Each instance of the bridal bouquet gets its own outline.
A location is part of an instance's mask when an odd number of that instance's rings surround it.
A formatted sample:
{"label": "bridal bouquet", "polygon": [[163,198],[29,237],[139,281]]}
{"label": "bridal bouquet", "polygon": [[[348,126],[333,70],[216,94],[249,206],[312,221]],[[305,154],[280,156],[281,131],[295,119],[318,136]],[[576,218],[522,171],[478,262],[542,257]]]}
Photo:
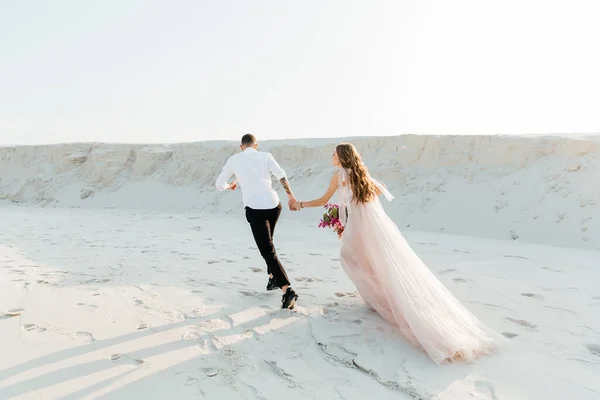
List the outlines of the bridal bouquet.
{"label": "bridal bouquet", "polygon": [[344,230],[344,228],[339,218],[339,206],[334,203],[327,203],[324,207],[327,211],[323,216],[319,224],[319,228],[330,228],[334,230],[338,235],[340,239]]}

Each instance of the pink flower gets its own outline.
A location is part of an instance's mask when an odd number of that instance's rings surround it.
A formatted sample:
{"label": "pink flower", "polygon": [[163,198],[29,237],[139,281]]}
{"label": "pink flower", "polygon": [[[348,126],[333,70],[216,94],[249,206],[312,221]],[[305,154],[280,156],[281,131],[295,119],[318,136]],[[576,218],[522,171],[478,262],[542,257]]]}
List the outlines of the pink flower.
{"label": "pink flower", "polygon": [[323,216],[319,223],[319,228],[324,228],[326,227],[331,228],[337,233],[340,238],[344,228],[338,216],[339,212],[339,206],[334,203],[327,203],[324,207],[327,211]]}

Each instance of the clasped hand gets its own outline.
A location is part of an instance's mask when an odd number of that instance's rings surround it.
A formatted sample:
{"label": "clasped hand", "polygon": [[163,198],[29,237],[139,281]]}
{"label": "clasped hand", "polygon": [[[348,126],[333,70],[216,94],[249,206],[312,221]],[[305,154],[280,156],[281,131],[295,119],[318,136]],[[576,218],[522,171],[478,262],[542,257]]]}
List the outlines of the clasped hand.
{"label": "clasped hand", "polygon": [[288,206],[290,211],[298,211],[302,208],[301,206],[301,202],[298,201],[298,200],[293,197],[291,198],[290,198],[288,202]]}

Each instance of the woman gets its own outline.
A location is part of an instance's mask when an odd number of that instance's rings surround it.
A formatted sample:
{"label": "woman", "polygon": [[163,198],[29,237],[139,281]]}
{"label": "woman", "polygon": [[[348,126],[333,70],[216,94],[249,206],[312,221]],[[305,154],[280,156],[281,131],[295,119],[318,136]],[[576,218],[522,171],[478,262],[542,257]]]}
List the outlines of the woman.
{"label": "woman", "polygon": [[364,301],[387,321],[398,326],[403,335],[413,344],[424,349],[436,364],[464,359],[470,362],[480,355],[494,352],[498,346],[496,335],[489,330],[456,299],[433,274],[409,246],[394,223],[386,214],[378,198],[382,193],[390,202],[393,198],[384,185],[370,176],[355,147],[350,144],[339,144],[332,156],[332,163],[339,168],[332,178],[326,193],[319,199],[294,203],[294,208],[320,207],[326,204],[337,190],[340,197],[340,219],[344,226],[340,260],[343,268],[355,285]]}

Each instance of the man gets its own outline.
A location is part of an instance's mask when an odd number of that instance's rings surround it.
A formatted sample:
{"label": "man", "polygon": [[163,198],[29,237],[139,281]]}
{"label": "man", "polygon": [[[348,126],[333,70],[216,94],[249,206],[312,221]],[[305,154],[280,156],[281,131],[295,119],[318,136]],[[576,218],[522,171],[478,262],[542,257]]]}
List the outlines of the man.
{"label": "man", "polygon": [[[279,179],[289,198],[288,205],[291,211],[293,205],[296,201],[284,171],[278,164],[270,153],[257,151],[258,143],[255,136],[251,134],[247,134],[242,137],[240,147],[242,152],[230,157],[226,163],[216,182],[217,189],[221,191],[237,189],[238,182],[241,185],[246,218],[250,226],[257,246],[267,265],[267,271],[269,275],[267,290],[274,290],[280,287],[283,292],[282,301],[282,309],[293,309],[298,296],[291,287],[286,272],[278,258],[273,241],[275,227],[281,213],[282,207],[277,193],[272,186],[271,173]],[[235,182],[228,183],[229,178],[234,174],[236,178]]]}

